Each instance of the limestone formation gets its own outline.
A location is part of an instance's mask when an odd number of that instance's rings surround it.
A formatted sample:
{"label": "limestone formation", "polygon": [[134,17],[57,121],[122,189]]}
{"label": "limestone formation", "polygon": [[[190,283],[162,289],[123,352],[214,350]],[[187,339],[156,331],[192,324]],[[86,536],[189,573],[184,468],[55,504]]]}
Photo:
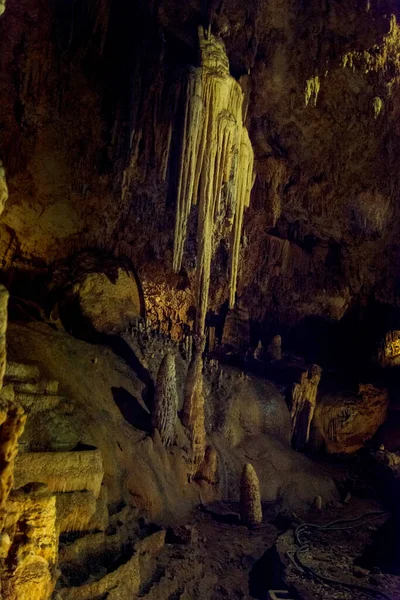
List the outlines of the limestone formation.
{"label": "limestone formation", "polygon": [[[2,161],[0,159],[0,216],[3,211],[8,198],[8,190],[5,171]],[[4,12],[5,4],[0,1],[0,16]]]}
{"label": "limestone formation", "polygon": [[270,360],[274,361],[278,361],[282,359],[282,340],[280,335],[275,335],[272,339],[268,347],[268,352]]}
{"label": "limestone formation", "polygon": [[378,349],[378,363],[383,367],[388,367],[400,365],[400,330],[392,330],[394,331],[387,332],[383,341]]}
{"label": "limestone formation", "polygon": [[310,440],[315,449],[325,448],[328,453],[334,454],[338,453],[349,454],[356,452],[371,438],[386,419],[388,403],[388,395],[387,390],[377,388],[370,384],[359,384],[358,394],[344,393],[325,395],[320,399],[315,412]]}
{"label": "limestone formation", "polygon": [[225,320],[222,338],[222,345],[226,347],[230,347],[236,350],[242,350],[247,349],[250,344],[250,320],[248,307],[239,299],[233,309],[229,310]]}
{"label": "limestone formation", "polygon": [[264,348],[261,340],[259,340],[257,346],[254,351],[254,353],[253,355],[256,360],[263,360],[264,356]]}
{"label": "limestone formation", "polygon": [[0,284],[0,390],[2,386],[6,368],[6,335],[8,316],[7,310],[8,304],[8,300],[9,296],[8,292],[4,286]]}
{"label": "limestone formation", "polygon": [[317,495],[314,499],[313,503],[313,507],[317,510],[321,510],[322,508],[322,497],[319,495]]}
{"label": "limestone formation", "polygon": [[196,332],[203,335],[209,295],[211,263],[217,239],[219,222],[224,219],[232,235],[230,263],[230,307],[234,306],[239,260],[239,255],[244,209],[249,206],[251,189],[253,185],[253,152],[247,131],[243,123],[243,106],[244,94],[239,84],[229,73],[229,64],[223,42],[210,33],[207,37],[199,27],[199,39],[201,55],[201,68],[191,70],[188,84],[176,213],[173,266],[175,272],[180,272],[187,233],[188,219],[192,206],[198,204],[197,317]]}
{"label": "limestone formation", "polygon": [[55,569],[58,551],[58,537],[56,529],[56,497],[48,491],[45,486],[32,485],[27,488],[12,492],[7,502],[4,532],[10,537],[11,545],[6,561],[0,563],[1,597],[10,600],[49,600],[55,585]]}
{"label": "limestone formation", "polygon": [[305,90],[305,107],[307,107],[311,101],[312,106],[316,106],[319,93],[320,89],[320,80],[318,75],[307,80]]}
{"label": "limestone formation", "polygon": [[311,424],[316,406],[318,385],[320,381],[322,370],[318,365],[313,365],[310,369],[301,373],[300,381],[294,384],[292,389],[291,400],[292,439],[292,444],[294,448],[299,449],[304,448],[309,439]]}
{"label": "limestone formation", "polygon": [[79,492],[56,493],[57,523],[57,528],[60,533],[75,531],[85,531],[89,528],[89,524],[96,512],[96,499],[92,493],[88,491],[77,491]]}
{"label": "limestone formation", "polygon": [[174,442],[175,434],[175,426],[177,417],[178,401],[178,396],[176,384],[175,357],[169,353],[163,358],[158,372],[152,416],[152,426],[159,431],[162,442],[167,447]]}
{"label": "limestone formation", "polygon": [[87,273],[79,277],[79,279],[66,294],[60,306],[60,314],[68,329],[89,335],[93,332],[105,334],[119,334],[125,331],[131,323],[141,315],[140,297],[137,283],[133,275],[121,268],[118,268],[115,280],[103,272],[97,272]]}
{"label": "limestone formation", "polygon": [[106,598],[109,600],[130,600],[138,594],[140,582],[140,567],[139,560],[140,556],[137,552],[126,562],[97,581],[86,583],[82,585],[61,590],[62,600],[91,600],[99,598]]}
{"label": "limestone formation", "polygon": [[[18,440],[22,433],[24,428],[26,418],[22,409],[14,404],[13,402],[0,399],[0,511],[3,511],[9,494],[13,486],[14,478],[14,463],[18,448]],[[1,530],[1,521],[0,523],[0,532]]]}
{"label": "limestone formation", "polygon": [[246,463],[243,468],[240,485],[240,513],[242,522],[250,528],[259,526],[262,522],[262,508],[261,504],[259,480],[253,466],[249,463]]}
{"label": "limestone formation", "polygon": [[204,410],[203,372],[203,354],[205,342],[205,338],[201,338],[196,340],[195,350],[188,371],[185,383],[184,396],[184,403],[182,413],[182,423],[188,429],[190,444],[190,453],[188,461],[188,472],[190,477],[195,475],[205,456],[206,436]]}
{"label": "limestone formation", "polygon": [[98,498],[104,473],[101,453],[97,450],[88,450],[84,451],[64,452],[38,452],[21,454],[17,458],[14,471],[15,481],[15,488],[21,487],[31,482],[33,475],[36,481],[46,484],[52,492],[91,491],[95,498]]}
{"label": "limestone formation", "polygon": [[200,466],[199,471],[196,477],[197,479],[206,481],[209,485],[214,485],[217,483],[218,469],[218,458],[216,450],[213,446],[209,445],[206,447],[204,459]]}

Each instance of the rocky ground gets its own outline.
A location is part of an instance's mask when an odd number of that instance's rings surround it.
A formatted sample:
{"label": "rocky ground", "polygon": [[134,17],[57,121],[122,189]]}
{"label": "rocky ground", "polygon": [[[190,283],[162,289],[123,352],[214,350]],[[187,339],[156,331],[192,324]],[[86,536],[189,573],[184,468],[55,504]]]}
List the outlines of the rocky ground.
{"label": "rocky ground", "polygon": [[[172,526],[167,532],[167,543],[158,559],[156,569],[142,587],[140,597],[194,600],[216,600],[222,598],[249,600],[253,598],[267,600],[269,589],[289,589],[289,596],[301,600],[357,600],[365,597],[388,598],[395,599],[400,597],[400,576],[384,573],[377,567],[366,568],[363,557],[375,534],[387,519],[388,515],[378,516],[370,515],[383,509],[377,502],[369,499],[352,498],[348,504],[338,503],[322,511],[313,510],[305,514],[295,516],[293,526],[298,525],[298,518],[321,526],[336,520],[353,520],[347,527],[341,530],[313,533],[310,537],[309,551],[303,554],[302,560],[323,577],[340,581],[343,585],[335,585],[303,575],[293,568],[284,549],[293,539],[292,517],[282,515],[273,504],[264,503],[264,522],[260,528],[250,531],[240,524],[237,503],[219,503],[196,509],[185,522]],[[358,527],[356,519],[363,515],[371,514],[365,518],[365,525]],[[355,587],[346,588],[346,582]],[[168,586],[169,594],[164,593]]]}
{"label": "rocky ground", "polygon": [[[242,600],[267,600],[270,589],[285,589],[289,591],[288,597],[300,600],[356,600],[367,597],[396,599],[400,597],[400,577],[384,573],[377,567],[366,568],[363,557],[375,533],[387,519],[387,515],[371,518],[364,526],[354,527],[354,520],[363,515],[381,510],[381,506],[373,500],[352,498],[348,503],[337,503],[322,511],[313,510],[301,515],[283,515],[273,503],[263,503],[264,521],[258,529],[250,530],[240,524],[238,503],[220,502],[196,508],[187,518],[164,524],[166,536],[158,557],[145,562],[138,597],[151,600],[218,600],[222,598]],[[303,554],[302,561],[324,577],[340,581],[343,585],[335,585],[303,575],[293,568],[285,552],[293,545],[293,527],[299,524],[299,518],[321,526],[336,520],[353,520],[352,525],[342,530],[312,533],[309,551]],[[61,546],[61,556],[67,556],[70,541],[67,537]],[[59,581],[65,586],[68,581],[68,570]],[[355,587],[346,588],[346,582]],[[60,598],[64,597],[61,589]]]}

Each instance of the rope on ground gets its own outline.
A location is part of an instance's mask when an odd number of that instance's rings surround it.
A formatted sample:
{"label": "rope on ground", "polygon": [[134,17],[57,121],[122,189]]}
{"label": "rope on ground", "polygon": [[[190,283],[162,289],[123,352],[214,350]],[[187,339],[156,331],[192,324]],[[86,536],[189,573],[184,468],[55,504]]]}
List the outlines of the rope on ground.
{"label": "rope on ground", "polygon": [[390,514],[382,511],[373,511],[351,519],[344,519],[333,521],[324,525],[318,525],[302,521],[296,516],[296,520],[301,522],[295,528],[294,535],[298,548],[294,551],[289,551],[286,553],[294,567],[304,575],[330,585],[351,589],[356,589],[364,595],[371,598],[381,597],[387,600],[393,600],[390,596],[384,592],[374,587],[335,579],[319,573],[309,566],[300,558],[300,554],[310,551],[308,541],[302,538],[303,534],[313,531],[319,531],[324,532],[328,531],[347,530],[365,525],[375,519],[386,516]]}

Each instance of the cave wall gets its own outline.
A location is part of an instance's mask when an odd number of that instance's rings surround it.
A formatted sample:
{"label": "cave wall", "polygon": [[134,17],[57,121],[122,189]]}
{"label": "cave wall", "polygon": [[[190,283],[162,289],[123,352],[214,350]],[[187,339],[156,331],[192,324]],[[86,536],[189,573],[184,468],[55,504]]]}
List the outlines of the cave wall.
{"label": "cave wall", "polygon": [[[398,125],[398,9],[394,0],[340,2],[279,0],[242,4],[233,0],[205,5],[193,0],[182,7],[180,2],[136,3],[133,7],[105,0],[98,6],[89,0],[53,4],[24,0],[10,5],[1,20],[0,91],[1,104],[0,151],[7,173],[9,198],[0,221],[0,258],[4,281],[12,288],[28,271],[34,279],[45,272],[51,280],[54,267],[86,248],[131,259],[142,284],[148,314],[155,324],[178,337],[193,324],[194,286],[196,259],[195,213],[190,220],[182,271],[172,276],[172,255],[177,181],[188,67],[198,66],[197,27],[202,23],[225,41],[232,76],[239,78],[246,95],[246,121],[254,151],[256,179],[245,220],[239,264],[238,294],[248,308],[250,321],[275,323],[284,330],[311,315],[339,321],[354,300],[365,296],[397,307],[398,255]],[[223,239],[217,250],[211,277],[210,309],[218,313],[228,296],[229,239]],[[34,286],[25,286],[25,295],[34,295]]]}

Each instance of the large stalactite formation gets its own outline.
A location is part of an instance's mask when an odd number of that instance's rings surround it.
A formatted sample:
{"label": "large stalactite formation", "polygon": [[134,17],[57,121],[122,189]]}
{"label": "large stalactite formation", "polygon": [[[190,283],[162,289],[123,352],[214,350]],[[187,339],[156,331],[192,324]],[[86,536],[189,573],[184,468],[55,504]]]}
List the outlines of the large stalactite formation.
{"label": "large stalactite formation", "polygon": [[229,73],[229,64],[223,41],[199,27],[199,38],[201,57],[201,67],[191,71],[188,83],[176,213],[173,266],[176,273],[181,269],[190,211],[193,205],[198,205],[197,264],[197,312],[196,333],[203,335],[208,304],[211,265],[213,254],[218,243],[218,230],[222,220],[231,233],[230,282],[230,306],[233,307],[235,300],[244,209],[249,206],[251,190],[254,182],[253,171],[253,151],[246,127],[243,122],[244,102],[244,93],[240,85]]}

